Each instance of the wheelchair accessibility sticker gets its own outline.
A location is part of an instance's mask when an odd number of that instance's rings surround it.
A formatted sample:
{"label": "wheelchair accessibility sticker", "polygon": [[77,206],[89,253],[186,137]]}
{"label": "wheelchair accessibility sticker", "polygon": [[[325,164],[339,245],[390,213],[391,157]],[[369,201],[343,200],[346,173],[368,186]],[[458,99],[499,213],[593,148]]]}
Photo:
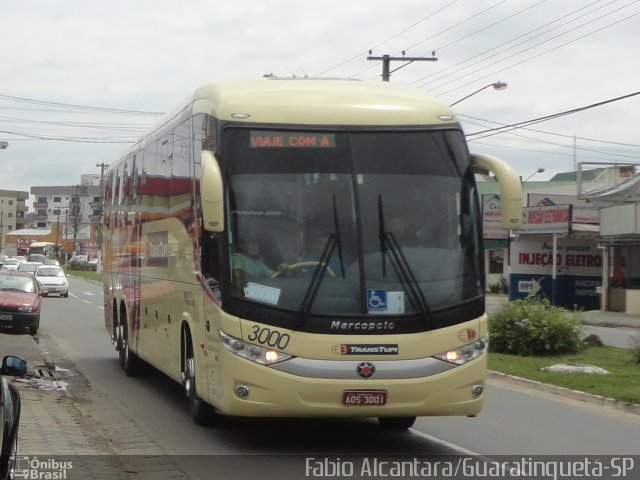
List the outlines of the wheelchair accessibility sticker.
{"label": "wheelchair accessibility sticker", "polygon": [[395,314],[404,313],[404,292],[388,292],[383,289],[367,289],[367,300],[368,310],[370,314]]}

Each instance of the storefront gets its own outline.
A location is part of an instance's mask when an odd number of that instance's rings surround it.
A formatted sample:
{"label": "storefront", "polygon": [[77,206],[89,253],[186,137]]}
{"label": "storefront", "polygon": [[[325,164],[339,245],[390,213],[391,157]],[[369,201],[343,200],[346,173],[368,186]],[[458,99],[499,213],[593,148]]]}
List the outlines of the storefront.
{"label": "storefront", "polygon": [[510,278],[510,299],[513,300],[535,295],[548,298],[552,304],[571,309],[599,309],[599,293],[602,282],[603,255],[597,241],[597,225],[577,223],[573,219],[573,205],[542,205],[524,208],[525,217],[523,227],[518,231],[517,238],[511,243],[510,254],[511,273]]}
{"label": "storefront", "polygon": [[605,252],[605,262],[603,270],[602,309],[610,311],[632,314],[640,314],[640,207],[638,203],[634,203],[601,209],[602,224],[599,241]]}

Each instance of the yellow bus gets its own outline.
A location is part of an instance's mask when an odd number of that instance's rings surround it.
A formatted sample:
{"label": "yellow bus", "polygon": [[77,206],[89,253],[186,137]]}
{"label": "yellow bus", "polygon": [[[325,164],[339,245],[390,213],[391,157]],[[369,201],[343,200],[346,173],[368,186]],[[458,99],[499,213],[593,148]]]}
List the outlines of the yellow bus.
{"label": "yellow bus", "polygon": [[202,85],[112,165],[106,176],[103,243],[105,323],[126,374],[136,375],[145,361],[183,385],[196,424],[213,424],[223,416],[296,417],[377,417],[384,428],[409,429],[417,416],[478,414],[483,402],[488,340],[480,210],[474,176],[478,169],[495,173],[500,182],[503,220],[506,227],[515,229],[521,220],[521,186],[513,169],[495,157],[469,154],[460,124],[449,107],[420,92],[384,82],[266,77],[256,80]]}

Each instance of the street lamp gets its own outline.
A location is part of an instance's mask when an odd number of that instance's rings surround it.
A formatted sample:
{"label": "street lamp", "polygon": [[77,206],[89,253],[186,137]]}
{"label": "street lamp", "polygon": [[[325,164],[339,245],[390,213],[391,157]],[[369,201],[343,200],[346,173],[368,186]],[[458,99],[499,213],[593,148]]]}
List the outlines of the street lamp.
{"label": "street lamp", "polygon": [[535,174],[542,173],[546,170],[545,169],[541,167],[538,167],[536,171],[535,171],[524,180],[521,182],[523,183],[527,182],[530,178],[532,178]]}
{"label": "street lamp", "polygon": [[490,87],[492,87],[496,90],[503,90],[507,88],[507,83],[499,81],[486,85],[483,87],[460,99],[453,103],[449,105],[451,107],[461,102],[482,91]]}

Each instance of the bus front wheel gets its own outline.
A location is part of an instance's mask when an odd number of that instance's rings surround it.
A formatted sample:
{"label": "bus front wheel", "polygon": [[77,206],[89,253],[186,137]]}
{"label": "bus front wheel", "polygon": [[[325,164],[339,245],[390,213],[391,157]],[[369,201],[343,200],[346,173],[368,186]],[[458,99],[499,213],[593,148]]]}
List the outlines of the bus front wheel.
{"label": "bus front wheel", "polygon": [[382,428],[386,430],[406,430],[412,427],[415,422],[416,417],[379,417],[378,420]]}
{"label": "bus front wheel", "polygon": [[183,334],[182,344],[182,370],[181,375],[185,393],[189,400],[189,405],[191,414],[194,421],[197,425],[206,426],[213,424],[217,416],[213,407],[199,397],[196,385],[195,366],[195,361],[191,339],[189,334],[186,330]]}

